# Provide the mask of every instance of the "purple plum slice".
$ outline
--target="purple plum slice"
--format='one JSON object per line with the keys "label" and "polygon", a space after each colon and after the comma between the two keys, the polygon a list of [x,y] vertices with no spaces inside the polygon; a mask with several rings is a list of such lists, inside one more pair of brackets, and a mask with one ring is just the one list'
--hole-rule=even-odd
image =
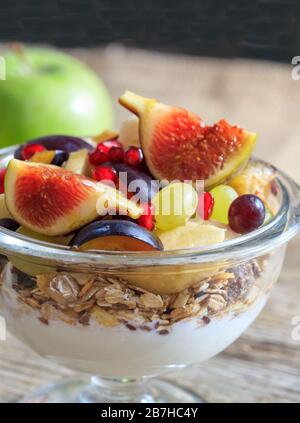
{"label": "purple plum slice", "polygon": [[[159,190],[159,182],[154,180],[147,174],[140,170],[141,169],[134,168],[124,163],[107,163],[117,171],[121,184],[123,179],[120,173],[126,173],[127,181],[127,188],[130,183],[134,194],[139,198],[142,203],[146,203],[151,201],[151,200]],[[139,185],[139,180],[141,182]]]}
{"label": "purple plum slice", "polygon": [[3,218],[1,219],[0,220],[0,227],[3,227],[12,231],[16,231],[20,226],[18,222],[17,223],[14,219],[8,218]]}
{"label": "purple plum slice", "polygon": [[142,227],[132,222],[124,220],[103,220],[101,221],[96,221],[82,228],[72,240],[71,245],[82,251],[91,250],[102,250],[125,251],[148,251],[163,250],[163,246],[159,238],[149,231]]}
{"label": "purple plum slice", "polygon": [[69,153],[83,148],[87,149],[91,151],[94,147],[83,139],[78,137],[69,136],[63,135],[51,135],[53,136],[48,136],[37,138],[26,143],[20,146],[14,153],[14,157],[20,160],[22,160],[21,152],[25,145],[32,144],[39,144],[43,146],[48,150],[60,150]]}

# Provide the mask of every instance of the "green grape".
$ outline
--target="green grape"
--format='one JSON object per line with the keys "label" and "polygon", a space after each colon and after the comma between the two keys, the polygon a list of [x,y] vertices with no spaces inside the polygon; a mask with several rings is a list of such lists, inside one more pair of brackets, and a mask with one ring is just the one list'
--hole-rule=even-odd
{"label": "green grape", "polygon": [[184,183],[175,183],[167,186],[157,193],[151,202],[154,206],[154,210],[156,222],[156,227],[162,230],[168,230],[185,224],[188,218],[190,218],[195,212],[198,202],[198,196],[196,191],[192,185]]}
{"label": "green grape", "polygon": [[228,224],[228,212],[231,204],[238,196],[237,192],[231,187],[227,185],[219,185],[215,187],[209,192],[213,195],[214,201],[214,205],[212,214],[211,219],[215,220],[224,224]]}

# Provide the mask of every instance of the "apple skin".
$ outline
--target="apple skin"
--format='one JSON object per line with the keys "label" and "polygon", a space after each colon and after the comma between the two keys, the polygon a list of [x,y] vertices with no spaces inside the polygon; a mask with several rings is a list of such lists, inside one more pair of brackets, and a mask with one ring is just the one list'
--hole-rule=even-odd
{"label": "apple skin", "polygon": [[104,130],[113,128],[113,112],[111,99],[105,86],[95,74],[83,64],[74,58],[54,50],[42,48],[28,48],[24,49],[25,62],[16,52],[10,52],[5,56],[6,66],[6,80],[0,81],[0,143],[1,147],[25,142],[38,137],[57,133],[78,136],[89,136],[96,135]]}

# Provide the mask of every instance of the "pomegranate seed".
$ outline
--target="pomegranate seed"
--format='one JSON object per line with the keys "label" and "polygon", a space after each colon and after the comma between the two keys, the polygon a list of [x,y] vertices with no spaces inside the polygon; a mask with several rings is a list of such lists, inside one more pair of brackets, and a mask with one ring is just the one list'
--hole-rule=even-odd
{"label": "pomegranate seed", "polygon": [[105,141],[101,143],[100,142],[97,146],[97,149],[102,152],[107,154],[110,150],[111,148],[116,147],[123,149],[122,144],[118,141],[115,139],[111,140]]}
{"label": "pomegranate seed", "polygon": [[138,166],[142,163],[143,159],[143,153],[141,149],[137,147],[133,146],[131,147],[129,147],[125,153],[125,162],[131,166]]}
{"label": "pomegranate seed", "polygon": [[150,231],[152,231],[154,228],[154,218],[153,220],[154,209],[152,204],[145,204],[143,205],[144,211],[143,215],[138,218],[137,223],[141,226],[145,228]]}
{"label": "pomegranate seed", "polygon": [[117,172],[112,167],[104,166],[98,166],[100,167],[96,167],[92,172],[92,178],[98,181],[105,181],[103,180],[110,181],[116,183],[118,179],[117,174]]}
{"label": "pomegranate seed", "polygon": [[115,163],[119,163],[124,161],[124,152],[123,148],[119,147],[111,147],[108,153],[108,157],[109,161]]}
{"label": "pomegranate seed", "polygon": [[4,168],[0,170],[0,194],[3,194],[4,192],[4,180],[6,172],[6,168]]}
{"label": "pomegranate seed", "polygon": [[101,150],[96,149],[95,151],[89,154],[89,159],[91,164],[95,166],[98,166],[108,161],[108,156],[106,153],[99,151]]}
{"label": "pomegranate seed", "polygon": [[199,193],[199,200],[197,210],[199,216],[205,220],[209,219],[212,213],[214,204],[214,199],[211,193],[207,192],[203,192]]}
{"label": "pomegranate seed", "polygon": [[21,156],[23,160],[29,160],[35,153],[45,151],[46,149],[43,145],[39,144],[28,144],[22,149]]}

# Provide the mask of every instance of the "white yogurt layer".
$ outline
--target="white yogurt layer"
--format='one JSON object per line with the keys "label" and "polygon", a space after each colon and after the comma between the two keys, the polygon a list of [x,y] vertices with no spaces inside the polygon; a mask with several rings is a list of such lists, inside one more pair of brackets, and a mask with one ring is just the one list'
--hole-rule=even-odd
{"label": "white yogurt layer", "polygon": [[39,354],[67,367],[80,371],[108,376],[132,378],[162,373],[169,368],[182,366],[205,361],[226,348],[249,326],[259,313],[267,300],[267,296],[265,295],[246,310],[236,316],[231,312],[218,318],[213,318],[209,324],[199,326],[197,319],[179,322],[173,325],[171,333],[166,335],[161,335],[156,332],[147,332],[140,330],[132,331],[121,325],[117,327],[109,328],[94,323],[89,326],[72,326],[60,321],[50,321],[47,326],[39,321],[34,311],[22,316],[15,317],[15,309],[6,304],[2,309],[1,313],[6,317],[9,330]]}

